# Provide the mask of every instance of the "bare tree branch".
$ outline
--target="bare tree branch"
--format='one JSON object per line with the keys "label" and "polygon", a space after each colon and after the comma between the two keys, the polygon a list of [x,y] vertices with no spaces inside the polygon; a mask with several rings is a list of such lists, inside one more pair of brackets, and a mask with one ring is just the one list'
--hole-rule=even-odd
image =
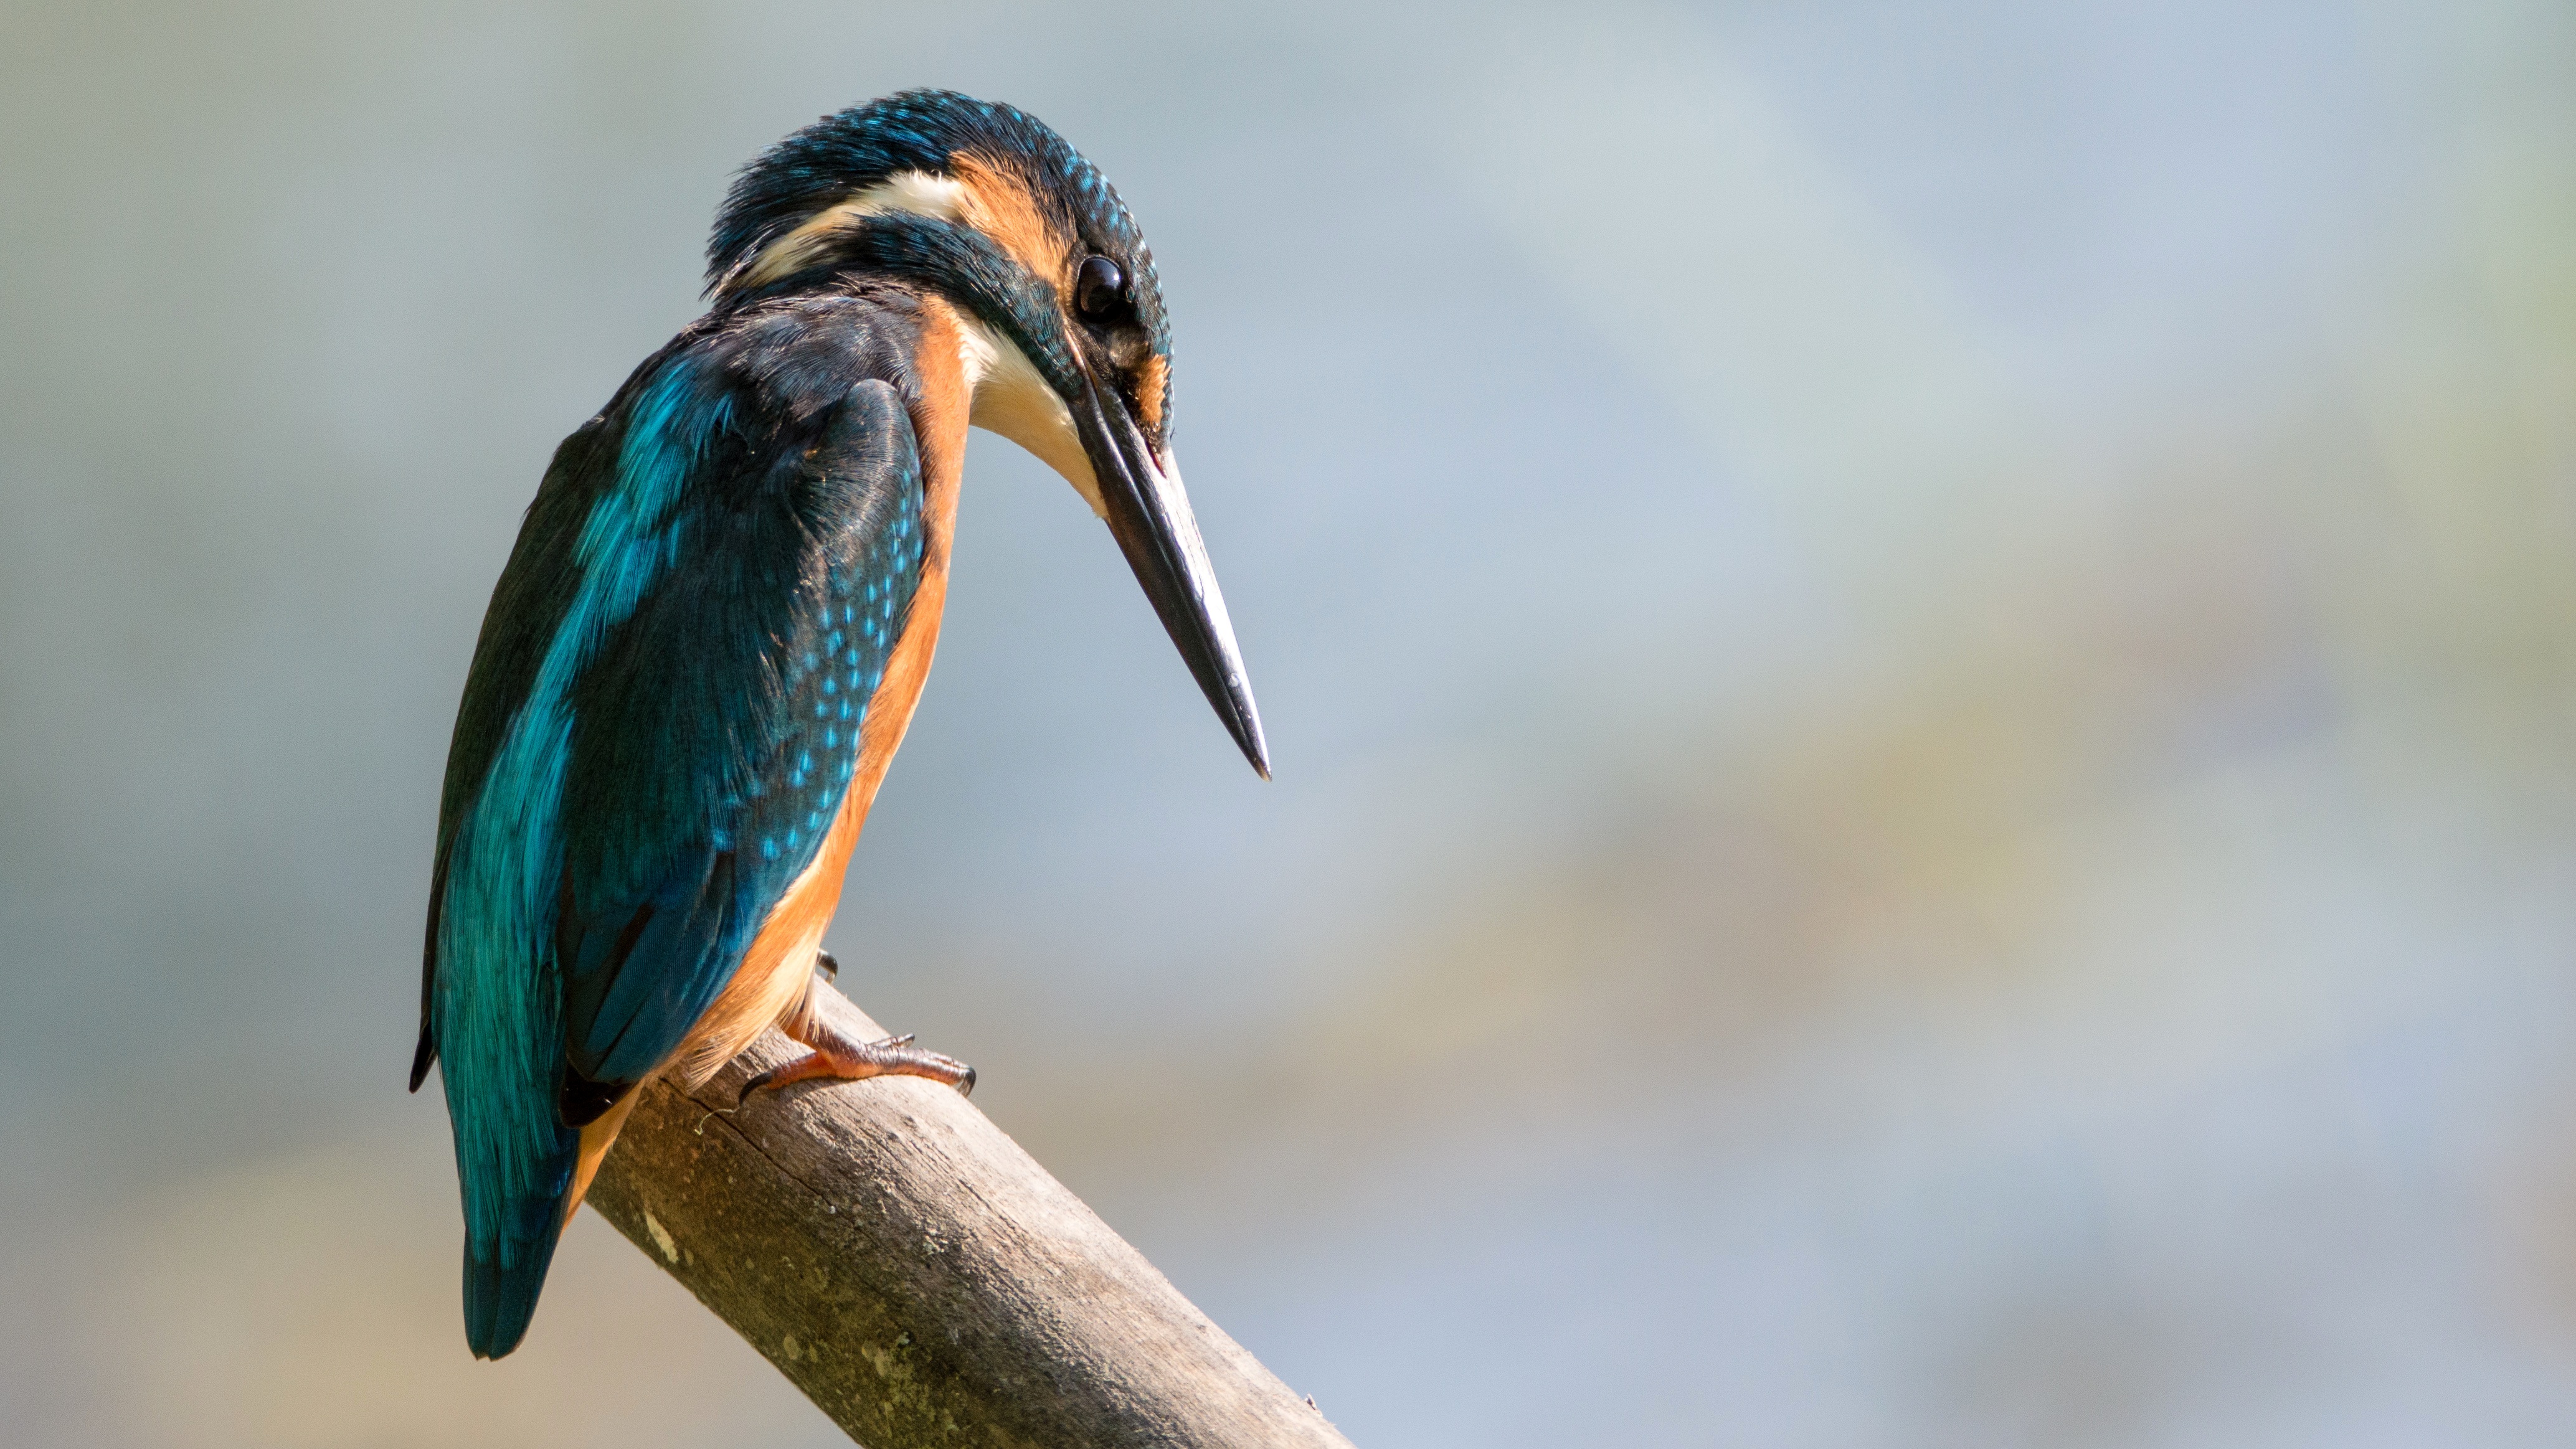
{"label": "bare tree branch", "polygon": [[[911,1077],[797,1085],[731,1110],[743,1080],[797,1050],[773,1031],[694,1096],[665,1083],[647,1089],[588,1199],[605,1217],[750,1342],[853,1438],[873,1449],[958,1445],[1068,1449],[1072,1446],[1341,1446],[1349,1441],[1186,1300],[1163,1276],[956,1091]],[[883,1034],[854,1005],[818,981],[819,1010],[858,1040]]]}

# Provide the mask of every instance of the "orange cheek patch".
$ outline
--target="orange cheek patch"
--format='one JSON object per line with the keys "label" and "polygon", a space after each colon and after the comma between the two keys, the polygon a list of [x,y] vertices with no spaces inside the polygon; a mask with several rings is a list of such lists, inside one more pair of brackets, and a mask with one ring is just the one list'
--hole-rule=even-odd
{"label": "orange cheek patch", "polygon": [[1013,170],[963,152],[951,158],[953,170],[963,185],[960,201],[960,219],[992,239],[1032,275],[1052,283],[1060,297],[1070,294],[1073,261],[1071,242],[1050,219],[1025,182]]}
{"label": "orange cheek patch", "polygon": [[1140,424],[1147,435],[1160,443],[1164,420],[1164,411],[1168,387],[1168,360],[1159,354],[1150,354],[1137,369],[1135,386]]}

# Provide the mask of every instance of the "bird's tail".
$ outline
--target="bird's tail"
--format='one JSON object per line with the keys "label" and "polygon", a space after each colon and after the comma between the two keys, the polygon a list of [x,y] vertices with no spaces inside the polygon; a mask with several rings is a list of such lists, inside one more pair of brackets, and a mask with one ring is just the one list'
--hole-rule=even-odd
{"label": "bird's tail", "polygon": [[[507,1201],[489,1205],[494,1211],[479,1215],[469,1188],[463,1272],[464,1313],[469,1347],[478,1358],[496,1359],[513,1352],[525,1335],[543,1287],[564,1223],[563,1202],[571,1187],[578,1135],[566,1132],[562,1149],[547,1156],[545,1176],[553,1189],[511,1195]],[[475,1232],[477,1218],[487,1219],[494,1231]]]}
{"label": "bird's tail", "polygon": [[442,1067],[454,1136],[464,1221],[463,1301],[469,1347],[478,1358],[499,1358],[513,1351],[525,1334],[555,1251],[579,1153],[580,1134],[562,1123],[554,1107],[550,1062],[531,1070],[525,1061],[535,1051],[479,1052],[464,1032],[442,1032]]}

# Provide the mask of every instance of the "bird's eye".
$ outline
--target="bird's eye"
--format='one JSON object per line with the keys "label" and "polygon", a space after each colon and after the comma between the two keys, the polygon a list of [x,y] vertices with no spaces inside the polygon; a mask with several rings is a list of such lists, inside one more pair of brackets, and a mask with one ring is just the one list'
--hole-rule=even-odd
{"label": "bird's eye", "polygon": [[1092,255],[1082,263],[1075,280],[1075,300],[1077,309],[1086,319],[1105,322],[1124,309],[1127,303],[1122,291],[1125,279],[1118,264],[1106,256]]}

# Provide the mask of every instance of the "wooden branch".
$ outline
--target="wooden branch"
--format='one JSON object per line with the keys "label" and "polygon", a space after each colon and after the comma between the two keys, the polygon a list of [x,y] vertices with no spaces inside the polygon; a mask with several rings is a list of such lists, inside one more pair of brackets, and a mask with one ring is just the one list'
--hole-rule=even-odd
{"label": "wooden branch", "polygon": [[[855,1440],[873,1449],[958,1445],[1068,1449],[1072,1446],[1341,1446],[1349,1441],[1186,1300],[1163,1276],[956,1091],[914,1078],[792,1085],[732,1111],[742,1081],[798,1050],[773,1030],[695,1095],[665,1083],[647,1089],[588,1197],[591,1204],[754,1346]],[[818,1010],[862,1041],[884,1034],[851,1003],[818,981]]]}

